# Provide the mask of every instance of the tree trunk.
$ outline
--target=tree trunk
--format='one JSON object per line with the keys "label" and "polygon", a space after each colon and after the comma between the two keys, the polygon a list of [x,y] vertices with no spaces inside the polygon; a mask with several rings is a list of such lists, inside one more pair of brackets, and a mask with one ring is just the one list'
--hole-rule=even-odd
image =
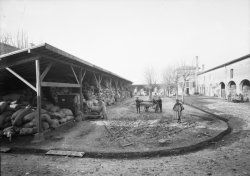
{"label": "tree trunk", "polygon": [[184,90],[182,88],[182,103],[184,103]]}
{"label": "tree trunk", "polygon": [[178,82],[176,85],[176,99],[178,99]]}
{"label": "tree trunk", "polygon": [[149,88],[149,98],[151,101],[152,97],[151,88],[150,90]]}
{"label": "tree trunk", "polygon": [[184,95],[185,87],[185,83],[182,88],[182,103],[184,103]]}

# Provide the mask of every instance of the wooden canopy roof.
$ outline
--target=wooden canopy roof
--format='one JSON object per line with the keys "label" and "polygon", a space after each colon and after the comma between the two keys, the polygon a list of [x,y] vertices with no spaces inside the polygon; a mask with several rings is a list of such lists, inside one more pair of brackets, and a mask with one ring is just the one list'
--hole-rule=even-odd
{"label": "wooden canopy roof", "polygon": [[132,82],[116,74],[88,62],[70,54],[57,48],[46,43],[38,45],[28,48],[19,50],[5,54],[0,56],[0,82],[4,81],[8,74],[5,68],[9,67],[14,68],[16,72],[20,73],[20,74],[28,79],[35,75],[34,64],[36,63],[29,62],[35,60],[39,57],[41,70],[45,70],[48,65],[52,62],[55,63],[56,68],[51,70],[55,76],[59,71],[66,71],[71,68],[66,68],[65,65],[73,66],[76,69],[83,69],[87,71],[102,75],[125,83],[126,84],[131,84]]}

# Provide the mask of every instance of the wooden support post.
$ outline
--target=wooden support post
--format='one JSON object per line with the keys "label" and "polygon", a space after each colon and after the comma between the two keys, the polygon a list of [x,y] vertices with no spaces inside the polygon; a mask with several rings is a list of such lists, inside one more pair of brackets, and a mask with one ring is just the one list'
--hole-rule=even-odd
{"label": "wooden support post", "polygon": [[41,118],[41,84],[40,67],[40,61],[38,58],[35,62],[36,68],[36,86],[37,92],[36,90],[37,94],[37,128],[38,132],[35,136],[35,140],[32,142],[40,142],[44,140],[43,133],[42,134]]}
{"label": "wooden support post", "polygon": [[54,63],[50,63],[45,69],[43,73],[42,73],[40,77],[41,81],[43,81],[43,80],[49,71],[53,64]]}
{"label": "wooden support post", "polygon": [[71,68],[73,73],[78,84],[80,84],[80,83],[77,76],[76,75],[76,74],[72,65],[70,66]]}
{"label": "wooden support post", "polygon": [[80,111],[83,112],[83,95],[82,91],[83,87],[82,89],[82,83],[83,79],[82,68],[79,73],[79,77],[80,83],[79,81],[80,87],[80,91],[79,89],[80,93]]}
{"label": "wooden support post", "polygon": [[115,80],[115,88],[117,92],[118,90],[118,82],[119,81]]}
{"label": "wooden support post", "polygon": [[[94,77],[95,77],[96,83],[97,84],[97,87],[99,91],[100,92],[101,89],[101,81],[102,81],[102,76],[100,75],[97,77],[96,74],[94,73]],[[98,78],[98,79],[97,79]]]}
{"label": "wooden support post", "polygon": [[112,89],[112,78],[110,78],[109,81],[109,88]]}
{"label": "wooden support post", "polygon": [[36,80],[37,96],[37,108],[38,116],[37,114],[38,120],[38,133],[41,133],[42,132],[41,123],[41,87],[40,72],[40,61],[38,60],[34,61],[36,62]]}

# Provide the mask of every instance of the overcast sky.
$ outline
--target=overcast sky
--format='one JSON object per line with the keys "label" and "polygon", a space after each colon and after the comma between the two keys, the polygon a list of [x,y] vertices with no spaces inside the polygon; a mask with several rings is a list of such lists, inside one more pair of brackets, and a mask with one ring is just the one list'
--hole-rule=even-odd
{"label": "overcast sky", "polygon": [[132,81],[137,84],[146,82],[143,75],[146,68],[151,67],[155,69],[160,77],[161,73],[168,65],[172,65],[180,60],[185,60],[190,63],[194,63],[195,56],[199,56],[199,64],[205,64],[206,69],[240,57],[250,53],[250,0],[68,0],[32,0],[18,0],[14,1],[10,0],[0,0],[0,33],[10,33],[15,34],[18,30],[22,30],[27,33],[30,42],[37,44],[45,42],[87,61],[104,68]]}

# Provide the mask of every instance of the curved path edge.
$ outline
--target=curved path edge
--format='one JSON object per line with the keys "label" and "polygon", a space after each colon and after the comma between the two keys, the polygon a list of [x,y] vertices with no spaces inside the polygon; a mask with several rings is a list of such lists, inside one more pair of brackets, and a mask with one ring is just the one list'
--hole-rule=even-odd
{"label": "curved path edge", "polygon": [[[115,158],[117,159],[128,158],[126,159],[133,158],[154,157],[167,156],[179,155],[188,153],[204,149],[210,145],[220,140],[226,135],[231,133],[232,129],[232,128],[228,122],[228,120],[224,118],[210,112],[198,107],[191,104],[185,103],[187,105],[204,112],[209,114],[220,120],[224,121],[227,125],[227,129],[223,131],[217,135],[213,137],[203,141],[196,144],[191,145],[177,148],[169,149],[152,150],[139,152],[138,151],[130,152],[104,152],[96,151],[92,152],[88,151],[80,151],[78,152],[83,152],[85,153],[84,157],[97,158]],[[25,153],[45,154],[49,150],[40,149],[28,148],[12,147],[10,152],[22,154]]]}

